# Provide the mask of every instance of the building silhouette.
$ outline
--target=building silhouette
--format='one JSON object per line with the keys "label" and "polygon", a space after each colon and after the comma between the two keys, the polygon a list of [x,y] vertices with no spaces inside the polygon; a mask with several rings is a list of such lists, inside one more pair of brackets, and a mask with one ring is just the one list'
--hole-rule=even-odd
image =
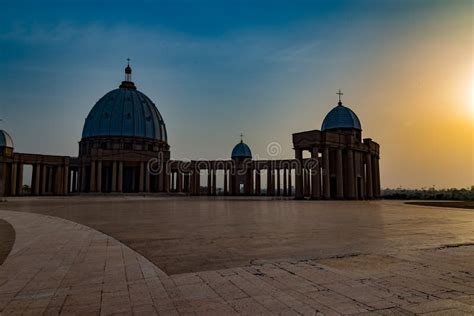
{"label": "building silhouette", "polygon": [[[0,196],[41,195],[152,193],[180,193],[194,195],[260,195],[293,197],[297,199],[370,199],[380,197],[379,145],[370,138],[362,139],[362,128],[358,117],[352,110],[342,104],[340,90],[338,105],[329,112],[323,121],[321,129],[292,134],[295,159],[271,160],[254,160],[249,146],[241,140],[234,148],[229,160],[205,160],[187,161],[171,160],[165,122],[154,103],[144,94],[137,89],[132,79],[132,70],[129,64],[125,67],[125,78],[118,88],[107,93],[93,106],[85,121],[79,147],[78,157],[15,153],[12,139],[8,133],[0,130]],[[23,183],[23,172],[25,164],[33,167],[31,187],[25,191]],[[217,190],[217,176],[223,177],[223,190]],[[202,187],[201,174],[207,174],[207,183]],[[303,158],[303,151],[310,151],[311,158]],[[262,178],[266,175],[266,189],[262,189]]]}

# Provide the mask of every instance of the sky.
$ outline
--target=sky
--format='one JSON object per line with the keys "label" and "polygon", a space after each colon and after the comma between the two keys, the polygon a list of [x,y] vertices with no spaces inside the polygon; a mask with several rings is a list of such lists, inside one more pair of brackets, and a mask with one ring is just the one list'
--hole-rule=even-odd
{"label": "sky", "polygon": [[[155,102],[166,123],[172,159],[227,159],[242,132],[256,159],[294,157],[291,141],[292,133],[320,128],[325,115],[337,104],[337,90],[343,90],[343,103],[354,111],[362,121],[363,137],[370,137],[381,145],[381,169],[382,187],[435,188],[468,187],[474,184],[474,145],[473,2],[468,0],[444,1],[431,0],[283,1],[209,1],[0,1],[0,119],[0,127],[13,135],[15,151],[76,156],[85,118],[96,101],[121,83],[127,58],[131,59],[134,81],[138,88]],[[268,143],[280,143],[281,153],[271,157],[267,152]]]}

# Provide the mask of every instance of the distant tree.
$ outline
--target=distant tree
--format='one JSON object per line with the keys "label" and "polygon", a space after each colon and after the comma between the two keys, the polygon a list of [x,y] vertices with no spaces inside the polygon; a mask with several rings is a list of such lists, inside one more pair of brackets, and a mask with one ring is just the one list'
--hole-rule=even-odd
{"label": "distant tree", "polygon": [[24,195],[29,195],[31,193],[31,189],[29,185],[24,184],[22,187],[21,193]]}
{"label": "distant tree", "polygon": [[436,189],[434,186],[429,188],[413,189],[405,189],[400,187],[395,189],[391,189],[389,188],[383,189],[382,196],[386,199],[395,199],[426,200],[474,200],[474,187],[457,189],[458,188],[444,189]]}

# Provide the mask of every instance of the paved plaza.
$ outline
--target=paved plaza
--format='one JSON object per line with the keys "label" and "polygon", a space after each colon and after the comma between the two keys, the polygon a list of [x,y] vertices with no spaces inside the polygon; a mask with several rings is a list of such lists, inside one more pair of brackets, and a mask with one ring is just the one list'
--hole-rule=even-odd
{"label": "paved plaza", "polygon": [[15,199],[1,204],[0,219],[10,224],[16,233],[13,248],[0,269],[0,310],[2,315],[19,314],[113,314],[118,313],[151,315],[206,314],[296,314],[313,315],[319,313],[327,315],[350,314],[391,314],[470,315],[474,313],[474,212],[470,210],[417,206],[388,201],[352,202],[293,201],[191,198],[90,197],[86,198]]}

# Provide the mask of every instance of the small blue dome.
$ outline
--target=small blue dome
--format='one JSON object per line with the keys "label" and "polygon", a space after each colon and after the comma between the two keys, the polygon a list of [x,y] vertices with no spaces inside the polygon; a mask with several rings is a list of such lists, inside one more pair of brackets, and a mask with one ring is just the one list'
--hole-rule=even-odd
{"label": "small blue dome", "polygon": [[357,116],[352,110],[344,106],[340,103],[330,111],[326,116],[322,124],[321,130],[323,131],[333,129],[353,129],[362,130],[360,121]]}
{"label": "small blue dome", "polygon": [[165,124],[161,115],[152,101],[144,94],[136,89],[132,82],[123,82],[120,88],[109,92],[96,103],[86,118],[81,138],[114,136],[119,137],[137,137],[155,139],[167,142],[167,134]]}
{"label": "small blue dome", "polygon": [[239,158],[252,158],[252,154],[250,148],[242,141],[239,143],[233,148],[231,156],[232,159]]}
{"label": "small blue dome", "polygon": [[14,146],[11,136],[5,131],[4,130],[0,130],[0,147],[6,147],[13,148]]}

